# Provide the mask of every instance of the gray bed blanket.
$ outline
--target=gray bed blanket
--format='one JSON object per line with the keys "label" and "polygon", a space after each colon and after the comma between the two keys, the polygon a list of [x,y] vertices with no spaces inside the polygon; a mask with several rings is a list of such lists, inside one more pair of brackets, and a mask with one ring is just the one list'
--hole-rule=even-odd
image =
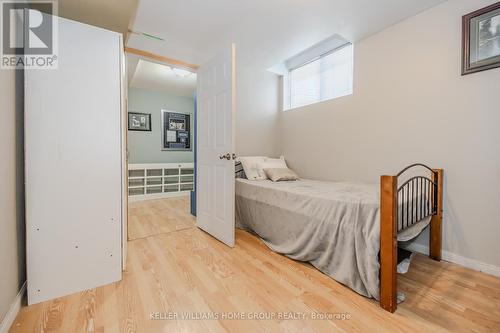
{"label": "gray bed blanket", "polygon": [[258,181],[251,181],[244,179],[236,179],[236,219],[238,227],[256,232],[271,250],[285,255],[293,259],[309,262],[321,271],[362,295],[379,299],[379,262],[378,255],[380,246],[379,203],[380,198],[379,185],[304,180],[274,183],[268,180]]}

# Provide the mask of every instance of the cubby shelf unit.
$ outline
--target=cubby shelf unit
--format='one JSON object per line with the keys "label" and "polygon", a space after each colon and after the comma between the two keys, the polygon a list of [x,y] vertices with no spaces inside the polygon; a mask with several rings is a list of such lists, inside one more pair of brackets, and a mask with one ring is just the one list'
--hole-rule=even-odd
{"label": "cubby shelf unit", "polygon": [[164,198],[187,195],[194,189],[194,163],[163,163],[159,164],[129,164],[128,171],[128,192],[130,201],[137,201]]}

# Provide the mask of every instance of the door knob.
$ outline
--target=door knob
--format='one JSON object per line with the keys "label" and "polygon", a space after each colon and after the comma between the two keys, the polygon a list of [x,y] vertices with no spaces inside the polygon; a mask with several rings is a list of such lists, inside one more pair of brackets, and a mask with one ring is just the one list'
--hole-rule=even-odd
{"label": "door knob", "polygon": [[221,160],[224,159],[230,160],[231,159],[231,155],[230,153],[226,153],[228,154],[222,155],[219,157]]}

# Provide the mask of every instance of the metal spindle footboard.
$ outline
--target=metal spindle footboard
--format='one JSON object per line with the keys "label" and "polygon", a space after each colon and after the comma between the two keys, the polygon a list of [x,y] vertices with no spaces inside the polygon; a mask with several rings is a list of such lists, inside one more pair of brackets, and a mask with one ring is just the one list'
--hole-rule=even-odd
{"label": "metal spindle footboard", "polygon": [[[430,226],[429,255],[432,259],[440,261],[441,257],[441,243],[443,187],[443,169],[433,169],[421,163],[416,163],[405,168],[395,176],[381,176],[380,226],[380,306],[391,313],[397,309],[397,234],[421,221],[425,218],[431,216]],[[398,186],[398,179],[411,169],[417,167],[422,167],[430,171],[431,178],[420,175],[411,177]]]}
{"label": "metal spindle footboard", "polygon": [[412,226],[425,218],[437,214],[437,206],[438,182],[433,180],[438,178],[438,172],[433,170],[426,165],[417,163],[409,166],[396,175],[397,178],[405,174],[406,171],[416,167],[422,167],[430,171],[432,179],[426,176],[415,176],[410,178],[397,188],[397,233]]}

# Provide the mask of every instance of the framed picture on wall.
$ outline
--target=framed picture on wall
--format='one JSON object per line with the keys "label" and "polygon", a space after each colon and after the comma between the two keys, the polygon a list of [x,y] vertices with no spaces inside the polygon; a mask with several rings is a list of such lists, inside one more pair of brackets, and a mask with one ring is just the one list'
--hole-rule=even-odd
{"label": "framed picture on wall", "polygon": [[162,120],[162,150],[188,151],[192,150],[191,141],[191,132],[190,127],[191,115],[186,113],[182,113],[165,110],[161,110]]}
{"label": "framed picture on wall", "polygon": [[500,2],[496,3],[473,12],[463,16],[462,21],[462,75],[473,73],[498,67],[500,67]]}
{"label": "framed picture on wall", "polygon": [[151,131],[151,114],[130,112],[129,114],[128,112],[128,129],[132,131]]}

